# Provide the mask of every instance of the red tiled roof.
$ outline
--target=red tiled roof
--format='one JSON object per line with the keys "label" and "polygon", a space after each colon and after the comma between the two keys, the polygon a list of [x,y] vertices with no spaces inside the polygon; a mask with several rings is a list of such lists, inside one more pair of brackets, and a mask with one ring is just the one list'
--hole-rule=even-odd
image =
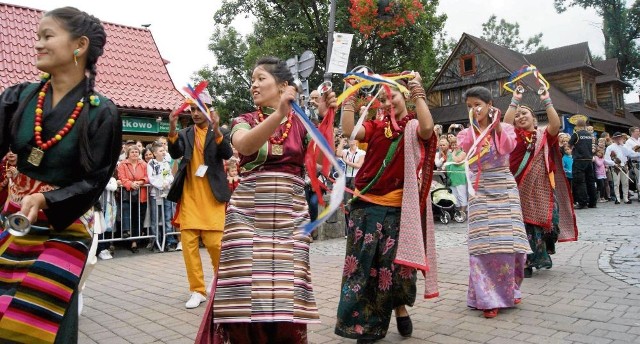
{"label": "red tiled roof", "polygon": [[[118,107],[133,110],[162,111],[170,111],[183,97],[175,87],[170,77],[150,31],[143,28],[137,28],[103,22],[107,35],[105,50],[97,65],[96,90],[110,98]],[[44,11],[13,5],[0,3],[0,92],[6,88],[17,83],[32,80],[38,80],[39,72],[35,66],[35,35],[39,21]]]}

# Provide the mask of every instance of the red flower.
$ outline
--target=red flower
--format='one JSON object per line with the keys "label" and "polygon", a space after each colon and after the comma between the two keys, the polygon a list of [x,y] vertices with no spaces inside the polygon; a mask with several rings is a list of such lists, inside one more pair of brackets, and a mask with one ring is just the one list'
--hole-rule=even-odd
{"label": "red flower", "polygon": [[385,17],[392,16],[387,20],[379,18],[378,5],[378,1],[374,0],[350,0],[351,4],[349,8],[350,16],[350,22],[353,28],[358,30],[367,39],[371,34],[376,33],[379,37],[384,38],[396,34],[399,28],[403,27],[409,24],[414,24],[417,18],[424,10],[422,3],[418,0],[390,0],[388,6],[384,8]]}
{"label": "red flower", "polygon": [[363,328],[360,324],[354,326],[354,331],[358,334],[362,334],[364,329]]}
{"label": "red flower", "polygon": [[392,274],[390,270],[386,268],[381,268],[379,271],[379,288],[382,292],[383,291],[389,290],[392,284]]}
{"label": "red flower", "polygon": [[352,255],[347,257],[346,256],[345,263],[343,270],[343,276],[345,276],[349,277],[357,270],[358,262],[358,261],[355,256]]}
{"label": "red flower", "polygon": [[372,277],[376,277],[377,275],[377,270],[375,268],[371,268],[370,271],[370,276]]}
{"label": "red flower", "polygon": [[357,243],[360,239],[361,237],[362,239],[363,234],[362,230],[361,230],[358,228],[356,228],[355,233],[355,238],[354,243]]}

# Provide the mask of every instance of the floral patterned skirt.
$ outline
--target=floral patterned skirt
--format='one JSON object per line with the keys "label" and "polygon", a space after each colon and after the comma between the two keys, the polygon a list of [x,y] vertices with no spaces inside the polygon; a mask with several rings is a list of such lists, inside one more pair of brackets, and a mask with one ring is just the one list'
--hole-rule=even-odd
{"label": "floral patterned skirt", "polygon": [[524,269],[526,258],[526,253],[500,253],[496,254],[470,255],[470,266],[469,285],[467,299],[467,305],[472,308],[484,310],[498,308],[506,308],[513,307],[515,299],[521,298],[520,286],[524,278]]}
{"label": "floral patterned skirt", "polygon": [[400,208],[355,203],[350,214],[346,255],[335,332],[339,336],[350,338],[380,339],[386,336],[393,308],[404,305],[412,306],[416,298],[416,269],[393,264],[396,254],[400,220]]}

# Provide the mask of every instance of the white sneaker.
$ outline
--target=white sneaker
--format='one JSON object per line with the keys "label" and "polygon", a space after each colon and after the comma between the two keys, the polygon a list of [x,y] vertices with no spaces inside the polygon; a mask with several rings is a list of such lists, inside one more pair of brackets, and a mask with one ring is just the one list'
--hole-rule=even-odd
{"label": "white sneaker", "polygon": [[179,242],[176,247],[176,251],[182,251],[182,244],[183,243]]}
{"label": "white sneaker", "polygon": [[185,307],[188,309],[192,309],[198,307],[202,302],[206,301],[206,297],[201,294],[198,292],[193,292],[191,295],[190,299],[186,302]]}
{"label": "white sneaker", "polygon": [[109,250],[107,249],[105,249],[101,251],[98,256],[99,256],[100,259],[104,260],[108,260],[113,258]]}

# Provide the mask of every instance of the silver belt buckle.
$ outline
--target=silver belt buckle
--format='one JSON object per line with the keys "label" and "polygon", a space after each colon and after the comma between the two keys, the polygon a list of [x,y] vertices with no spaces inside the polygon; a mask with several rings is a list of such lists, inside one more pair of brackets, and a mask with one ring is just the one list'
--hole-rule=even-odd
{"label": "silver belt buckle", "polygon": [[3,223],[6,230],[11,234],[15,236],[19,236],[19,237],[27,235],[30,231],[31,227],[31,223],[25,215],[19,213],[15,213],[9,215],[4,218]]}

